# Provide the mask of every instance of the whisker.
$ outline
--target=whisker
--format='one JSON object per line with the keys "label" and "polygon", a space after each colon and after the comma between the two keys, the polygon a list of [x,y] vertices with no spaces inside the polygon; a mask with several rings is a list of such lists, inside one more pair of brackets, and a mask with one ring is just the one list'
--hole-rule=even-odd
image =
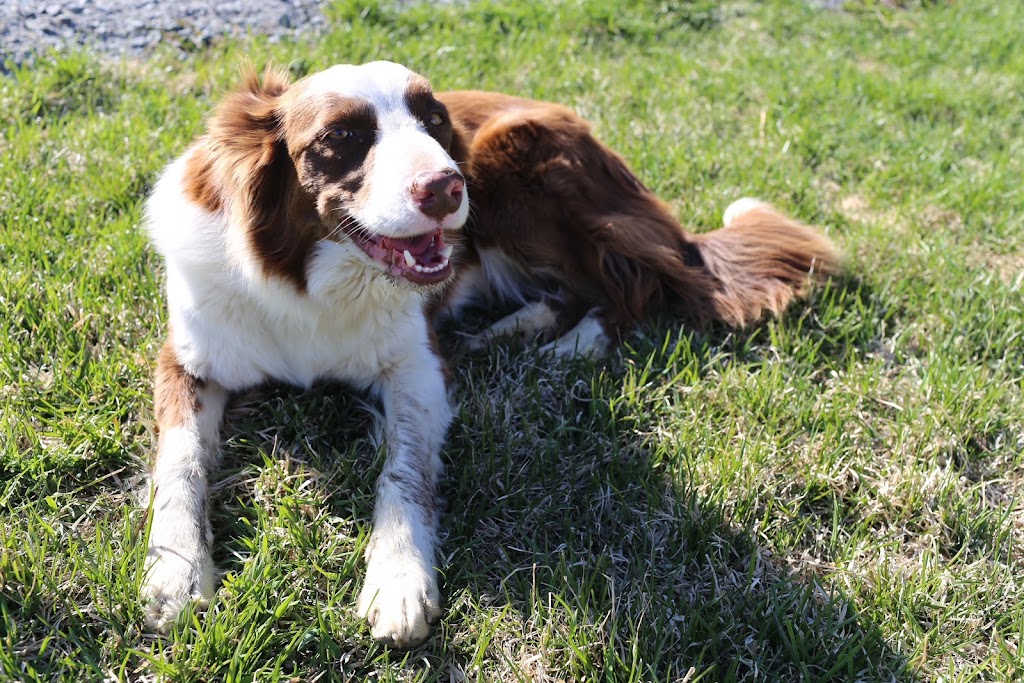
{"label": "whisker", "polygon": [[361,229],[356,220],[353,216],[345,214],[332,231],[325,237],[329,239],[339,235],[342,231],[347,231],[354,226],[358,229]]}

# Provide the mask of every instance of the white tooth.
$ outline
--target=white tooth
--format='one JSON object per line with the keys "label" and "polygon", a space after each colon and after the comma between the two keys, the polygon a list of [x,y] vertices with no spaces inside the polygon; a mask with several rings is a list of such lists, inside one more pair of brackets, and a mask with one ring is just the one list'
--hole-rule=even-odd
{"label": "white tooth", "polygon": [[416,264],[416,260],[411,254],[409,250],[404,250],[404,257],[405,261],[409,267],[414,267]]}
{"label": "white tooth", "polygon": [[454,245],[448,245],[440,252],[442,256],[444,261],[448,261],[453,251]]}
{"label": "white tooth", "polygon": [[417,272],[421,272],[421,273],[425,272],[425,268],[424,267],[417,264],[417,265],[412,266]]}

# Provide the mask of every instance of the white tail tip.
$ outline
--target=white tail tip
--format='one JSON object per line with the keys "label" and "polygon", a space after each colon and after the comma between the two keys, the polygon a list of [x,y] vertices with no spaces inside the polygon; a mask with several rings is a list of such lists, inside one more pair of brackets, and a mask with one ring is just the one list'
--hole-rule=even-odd
{"label": "white tail tip", "polygon": [[738,217],[747,212],[754,209],[768,207],[768,204],[755,198],[748,197],[744,197],[733,202],[727,207],[723,215],[723,227],[729,227]]}

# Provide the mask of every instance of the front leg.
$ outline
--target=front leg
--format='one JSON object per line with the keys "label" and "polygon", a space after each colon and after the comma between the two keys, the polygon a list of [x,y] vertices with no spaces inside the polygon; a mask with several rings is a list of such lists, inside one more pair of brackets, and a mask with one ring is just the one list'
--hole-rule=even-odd
{"label": "front leg", "polygon": [[437,480],[442,467],[439,451],[452,416],[447,398],[441,362],[424,338],[421,348],[385,371],[385,378],[376,387],[382,401],[386,420],[386,461],[378,481],[372,533],[366,550],[367,574],[358,605],[359,613],[369,621],[373,637],[402,648],[413,646],[427,637],[430,625],[441,613],[436,571],[436,559],[438,503],[436,492]]}
{"label": "front leg", "polygon": [[208,474],[215,462],[218,449],[219,431],[228,392],[215,383],[201,380],[187,372],[178,361],[169,341],[160,352],[155,381],[155,408],[158,430],[158,446],[151,473],[150,530],[142,595],[145,606],[147,627],[163,632],[168,631],[181,610],[191,601],[202,603],[212,597],[214,590],[214,573],[210,554],[211,532],[207,514]]}

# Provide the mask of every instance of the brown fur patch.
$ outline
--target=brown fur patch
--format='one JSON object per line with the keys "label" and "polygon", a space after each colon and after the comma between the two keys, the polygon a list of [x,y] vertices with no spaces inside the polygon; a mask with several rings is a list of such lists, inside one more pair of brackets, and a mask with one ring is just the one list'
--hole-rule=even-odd
{"label": "brown fur patch", "polygon": [[[451,154],[454,132],[450,114],[444,104],[435,97],[428,81],[420,76],[414,75],[410,80],[406,88],[405,97],[406,104],[412,114],[422,122],[426,131],[437,140],[442,147]],[[435,126],[431,121],[435,114],[441,116],[441,122]],[[453,159],[458,160],[453,154]]]}
{"label": "brown fur patch", "polygon": [[208,148],[199,145],[187,160],[184,177],[184,191],[186,198],[212,213],[220,211],[223,205],[219,187],[216,181],[215,171],[210,152]]}
{"label": "brown fur patch", "polygon": [[282,98],[290,86],[285,72],[268,68],[260,79],[252,68],[244,69],[242,84],[217,107],[209,123],[209,133],[198,141],[188,165],[185,182],[187,195],[206,209],[228,205],[239,224],[247,231],[251,246],[265,274],[288,280],[301,290],[305,288],[305,266],[309,250],[322,231],[311,200],[298,190],[297,174],[286,148],[282,123]]}
{"label": "brown fur patch", "polygon": [[202,409],[199,392],[205,385],[205,381],[188,373],[179,362],[170,338],[167,338],[159,353],[154,383],[154,404],[158,430],[162,432],[168,429],[186,424]]}
{"label": "brown fur patch", "polygon": [[[366,175],[373,162],[377,125],[376,113],[367,101],[327,94],[314,103],[304,100],[300,95],[287,106],[286,126],[291,155],[303,187],[327,203],[337,202],[351,210],[369,201]],[[343,215],[332,215],[328,221],[330,230],[343,219]],[[349,137],[334,140],[329,133],[334,130],[343,130]],[[321,216],[329,213],[332,206],[316,206]]]}

